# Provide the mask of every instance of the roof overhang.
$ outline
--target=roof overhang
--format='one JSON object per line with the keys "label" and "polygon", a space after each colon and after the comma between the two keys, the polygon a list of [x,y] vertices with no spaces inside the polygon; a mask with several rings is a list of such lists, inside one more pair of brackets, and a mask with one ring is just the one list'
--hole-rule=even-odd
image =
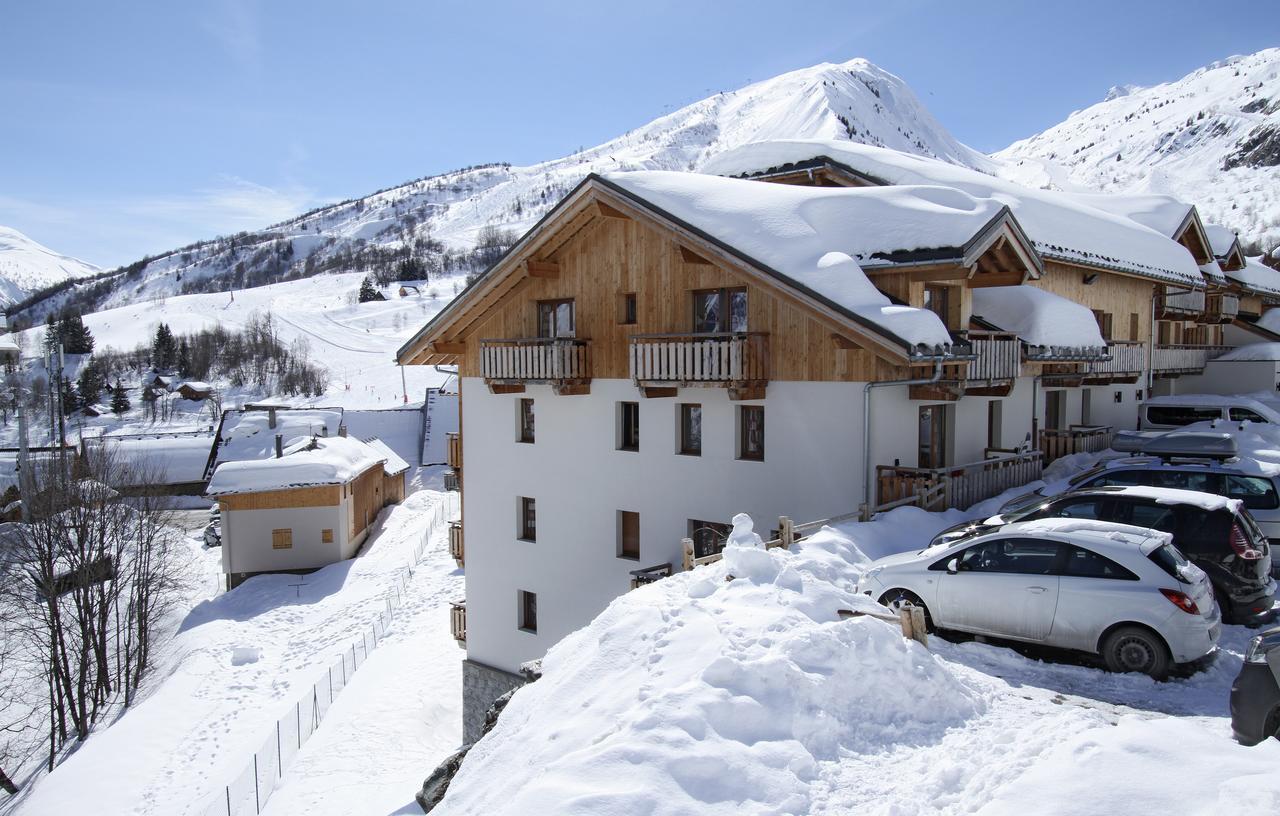
{"label": "roof overhang", "polygon": [[1192,205],[1181,223],[1175,231],[1172,238],[1186,248],[1192,255],[1198,265],[1210,263],[1215,258],[1204,226],[1201,220],[1196,207]]}

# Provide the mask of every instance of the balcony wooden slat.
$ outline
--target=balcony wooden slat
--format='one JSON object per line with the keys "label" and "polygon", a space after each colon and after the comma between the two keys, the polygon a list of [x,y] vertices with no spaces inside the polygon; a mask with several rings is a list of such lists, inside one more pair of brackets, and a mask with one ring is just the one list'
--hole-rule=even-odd
{"label": "balcony wooden slat", "polygon": [[670,383],[742,385],[757,387],[766,385],[769,375],[769,355],[768,335],[761,333],[713,334],[691,334],[670,335],[638,335],[631,338],[630,362],[632,378],[639,383]]}

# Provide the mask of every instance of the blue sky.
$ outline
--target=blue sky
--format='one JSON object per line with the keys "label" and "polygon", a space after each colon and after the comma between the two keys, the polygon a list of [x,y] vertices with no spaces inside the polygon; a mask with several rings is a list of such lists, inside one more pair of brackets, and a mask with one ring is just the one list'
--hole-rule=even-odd
{"label": "blue sky", "polygon": [[1014,3],[950,2],[711,2],[658,0],[620,4],[593,2],[313,2],[229,0],[106,3],[46,1],[9,4],[0,31],[0,224],[16,227],[51,247],[101,265],[115,265],[201,238],[265,225],[311,207],[464,165],[490,161],[535,162],[599,143],[702,96],[815,63],[864,57],[903,77],[945,127],[974,148],[996,150],[1101,99],[1112,84],[1171,81],[1212,60],[1280,45],[1280,6],[1275,1]]}

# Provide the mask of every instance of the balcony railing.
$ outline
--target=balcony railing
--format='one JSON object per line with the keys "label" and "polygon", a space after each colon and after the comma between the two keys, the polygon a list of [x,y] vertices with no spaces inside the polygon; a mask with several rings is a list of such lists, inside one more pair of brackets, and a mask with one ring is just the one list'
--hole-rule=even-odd
{"label": "balcony railing", "polygon": [[1151,368],[1157,374],[1198,373],[1202,371],[1207,361],[1226,353],[1231,347],[1225,346],[1164,345],[1158,345],[1153,348]]}
{"label": "balcony railing", "polygon": [[1156,296],[1156,310],[1158,319],[1183,319],[1200,315],[1205,311],[1206,303],[1206,292],[1202,290],[1180,290],[1176,287],[1166,285],[1165,292]]}
{"label": "balcony railing", "polygon": [[968,344],[976,359],[969,363],[965,376],[967,383],[980,382],[991,383],[1016,379],[1021,373],[1022,351],[1020,342],[1015,333],[1005,332],[972,330],[957,333],[964,343]]}
{"label": "balcony railing", "polygon": [[655,582],[665,577],[669,577],[673,572],[673,568],[671,563],[665,563],[657,565],[630,571],[631,579],[630,585],[633,590],[640,586]]}
{"label": "balcony railing", "polygon": [[1041,451],[996,456],[979,462],[949,467],[929,469],[892,466],[877,466],[877,507],[870,509],[874,512],[889,504],[914,503],[928,510],[939,510],[951,508],[966,508],[1007,490],[1041,478],[1043,465]]}
{"label": "balcony railing", "polygon": [[457,566],[462,569],[465,565],[465,555],[463,533],[463,529],[461,521],[453,521],[449,523],[448,537],[449,551]]}
{"label": "balcony railing", "polygon": [[457,641],[458,645],[465,648],[466,644],[467,629],[466,612],[466,601],[450,602],[450,627],[453,638]]}
{"label": "balcony railing", "polygon": [[1239,299],[1237,295],[1225,293],[1212,293],[1207,296],[1204,314],[1198,318],[1199,322],[1212,324],[1229,323],[1235,319],[1239,312]]}
{"label": "balcony railing", "polygon": [[1028,344],[1025,348],[1024,359],[1029,362],[1054,363],[1089,362],[1097,361],[1108,355],[1108,348],[1104,346],[1067,346],[1033,345]]}
{"label": "balcony railing", "polygon": [[460,484],[461,480],[457,471],[446,471],[443,476],[444,487],[446,491],[460,491]]}
{"label": "balcony railing", "polygon": [[539,382],[558,384],[563,383],[587,383],[591,377],[590,340],[577,338],[529,338],[525,339],[489,339],[480,341],[481,369],[482,375],[487,382],[514,383]]}
{"label": "balcony railing", "polygon": [[454,432],[450,432],[446,434],[447,442],[447,451],[446,462],[449,467],[460,471],[462,467],[462,443],[460,433]]}
{"label": "balcony railing", "polygon": [[1095,426],[1073,425],[1066,429],[1045,429],[1040,432],[1040,445],[1046,465],[1064,456],[1077,453],[1089,453],[1103,451],[1110,447],[1113,431],[1112,426]]}
{"label": "balcony railing", "polygon": [[1144,370],[1146,361],[1146,344],[1141,341],[1114,341],[1107,344],[1110,360],[1097,360],[1089,362],[1087,372],[1090,380],[1105,379],[1116,379],[1139,376]]}
{"label": "balcony railing", "polygon": [[695,385],[736,385],[741,384],[766,385],[769,379],[769,337],[768,333],[749,332],[724,334],[679,334],[635,335],[630,338],[630,374],[638,384]]}

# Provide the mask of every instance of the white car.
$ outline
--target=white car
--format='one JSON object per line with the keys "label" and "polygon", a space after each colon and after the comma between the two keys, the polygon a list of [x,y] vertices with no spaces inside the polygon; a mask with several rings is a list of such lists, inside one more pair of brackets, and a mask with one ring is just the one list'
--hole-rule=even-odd
{"label": "white car", "polygon": [[918,551],[890,556],[874,562],[859,582],[858,591],[894,608],[908,602],[923,606],[930,626],[1098,654],[1112,671],[1145,673],[1161,679],[1174,664],[1194,662],[1214,651],[1221,631],[1220,615],[1207,576],[1174,547],[1168,534],[1134,526],[1091,520],[1053,518],[1011,524]]}

